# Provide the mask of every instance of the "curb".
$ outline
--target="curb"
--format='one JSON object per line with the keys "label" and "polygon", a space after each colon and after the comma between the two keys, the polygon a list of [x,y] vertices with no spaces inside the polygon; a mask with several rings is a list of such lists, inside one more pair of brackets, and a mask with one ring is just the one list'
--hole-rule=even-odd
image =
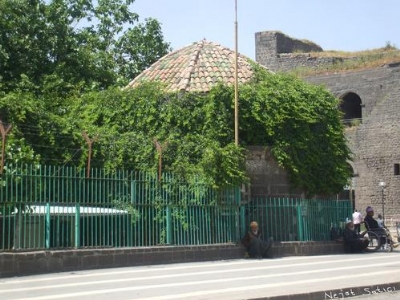
{"label": "curb", "polygon": [[378,294],[391,293],[395,292],[400,291],[400,282],[391,282],[393,283],[388,283],[376,285],[371,285],[352,287],[340,289],[319,291],[315,292],[306,293],[298,294],[285,295],[256,298],[246,299],[249,300],[320,300],[343,299],[352,298],[356,297],[365,296],[369,296]]}
{"label": "curb", "polygon": [[[230,244],[191,245],[169,245],[145,247],[115,248],[93,248],[54,250],[46,250],[26,252],[0,252],[0,278],[18,276],[83,270],[113,268],[132,266],[155,265],[160,264],[237,259],[243,258],[245,250],[243,246],[239,244]],[[271,254],[278,257],[295,256],[304,256],[328,254],[336,254],[343,253],[343,246],[333,241],[324,241],[322,242],[274,242]]]}

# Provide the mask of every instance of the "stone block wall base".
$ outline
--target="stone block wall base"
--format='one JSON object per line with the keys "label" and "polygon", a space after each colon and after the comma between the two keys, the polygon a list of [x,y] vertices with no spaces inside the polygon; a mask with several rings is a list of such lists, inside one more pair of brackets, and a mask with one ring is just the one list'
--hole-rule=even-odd
{"label": "stone block wall base", "polygon": [[[244,258],[244,249],[241,245],[233,244],[216,244],[214,245],[186,246],[166,246],[110,249],[90,249],[68,250],[21,252],[4,252],[0,253],[0,278],[18,276],[46,273],[63,272],[93,269],[162,264],[204,261],[239,259]],[[343,246],[335,242],[275,242],[271,252],[274,257],[333,254],[338,253],[343,253]]]}

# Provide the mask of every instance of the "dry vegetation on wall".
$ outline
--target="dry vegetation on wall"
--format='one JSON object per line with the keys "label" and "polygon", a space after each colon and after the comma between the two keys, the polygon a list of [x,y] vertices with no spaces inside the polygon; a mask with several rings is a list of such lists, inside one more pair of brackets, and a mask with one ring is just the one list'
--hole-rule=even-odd
{"label": "dry vegetation on wall", "polygon": [[[300,41],[305,44],[312,45],[312,46],[321,47],[321,46],[310,40],[306,39],[301,39]],[[317,53],[319,52],[314,52]]]}
{"label": "dry vegetation on wall", "polygon": [[367,50],[356,52],[334,51],[312,52],[310,53],[311,57],[318,58],[333,58],[337,60],[331,64],[325,64],[318,67],[299,67],[293,70],[292,73],[297,76],[303,77],[313,75],[317,75],[329,73],[334,73],[351,71],[364,70],[378,67],[395,62],[400,62],[400,49],[388,43],[385,47],[376,49]]}

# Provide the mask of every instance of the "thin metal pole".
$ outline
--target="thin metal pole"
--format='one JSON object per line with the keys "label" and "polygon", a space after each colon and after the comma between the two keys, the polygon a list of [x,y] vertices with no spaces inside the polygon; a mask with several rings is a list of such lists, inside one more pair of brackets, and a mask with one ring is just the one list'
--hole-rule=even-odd
{"label": "thin metal pole", "polygon": [[158,153],[159,158],[158,167],[158,181],[161,181],[162,177],[162,149],[163,151],[161,144],[155,139],[154,138],[154,143],[157,151]]}
{"label": "thin metal pole", "polygon": [[86,131],[84,131],[83,130],[82,135],[86,142],[88,146],[88,157],[87,162],[86,177],[89,178],[90,176],[90,168],[92,152],[92,147],[93,143],[97,140],[97,137],[90,139]]}
{"label": "thin metal pole", "polygon": [[235,0],[235,94],[234,113],[234,117],[235,137],[235,145],[239,146],[239,120],[238,89],[238,31],[237,10],[237,0]]}
{"label": "thin metal pole", "polygon": [[382,187],[382,214],[383,222],[385,221],[385,217],[384,202],[384,187]]}
{"label": "thin metal pole", "polygon": [[353,203],[353,193],[352,180],[350,184],[349,195],[349,200],[351,204],[353,210],[354,210]]}
{"label": "thin metal pole", "polygon": [[0,174],[2,174],[4,169],[5,159],[6,141],[7,135],[10,131],[12,127],[12,125],[10,124],[5,128],[1,120],[0,121],[0,130],[2,138],[2,153],[0,169]]}
{"label": "thin metal pole", "polygon": [[165,142],[162,144],[160,144],[158,140],[154,138],[154,144],[159,155],[158,160],[159,160],[158,173],[158,181],[161,181],[162,179],[162,159],[163,161],[162,154],[164,153],[162,153],[164,149],[168,144],[169,143]]}

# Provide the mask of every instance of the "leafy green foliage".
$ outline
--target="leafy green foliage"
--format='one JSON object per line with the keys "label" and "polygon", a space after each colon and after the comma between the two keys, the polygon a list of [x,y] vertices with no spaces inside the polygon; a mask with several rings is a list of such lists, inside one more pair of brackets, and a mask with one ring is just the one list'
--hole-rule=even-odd
{"label": "leafy green foliage", "polygon": [[244,158],[242,150],[232,144],[232,113],[230,99],[226,98],[227,102],[220,102],[218,94],[228,89],[222,86],[208,94],[185,94],[175,93],[165,94],[161,86],[152,83],[143,85],[135,89],[126,90],[112,89],[98,93],[89,93],[80,97],[71,113],[74,117],[71,121],[77,120],[75,127],[91,132],[92,137],[98,136],[94,153],[94,163],[103,161],[108,168],[135,168],[143,170],[158,170],[158,154],[154,142],[158,141],[162,146],[163,170],[175,172],[188,179],[196,175],[202,174],[208,184],[219,186],[241,183],[246,178],[243,166]]}
{"label": "leafy green foliage", "polygon": [[39,97],[30,92],[26,92],[22,89],[18,89],[13,92],[0,94],[0,119],[5,127],[12,123],[12,128],[7,136],[6,155],[8,162],[17,163],[26,163],[39,162],[51,164],[68,161],[73,153],[80,150],[79,143],[76,142],[77,138],[77,134],[72,127],[67,124],[67,119],[61,116],[64,115],[59,111],[60,107],[52,104],[51,99],[47,99],[43,97]]}
{"label": "leafy green foliage", "polygon": [[[84,130],[94,139],[92,166],[105,167],[112,169],[119,168],[157,171],[159,154],[154,144],[156,139],[162,146],[163,170],[174,172],[189,180],[202,176],[204,183],[219,187],[242,184],[247,179],[244,166],[245,154],[244,148],[233,146],[233,88],[221,85],[214,88],[208,93],[165,93],[162,86],[149,82],[133,89],[110,88],[104,91],[73,94],[62,102],[68,103],[61,112],[60,106],[44,96],[38,97],[21,88],[13,93],[4,94],[0,98],[0,110],[1,118],[14,125],[10,139],[8,156],[14,161],[71,164],[84,166],[87,158],[87,146],[81,135]],[[288,171],[293,184],[311,194],[334,194],[342,189],[350,175],[346,161],[349,157],[349,151],[346,145],[336,99],[322,87],[309,85],[291,76],[270,74],[258,69],[253,81],[240,87],[240,133],[241,145],[262,145],[270,147],[278,163]]]}
{"label": "leafy green foliage", "polygon": [[123,86],[136,75],[170,50],[169,44],[164,41],[160,24],[154,19],[147,20],[143,23],[138,23],[139,16],[130,10],[133,0],[94,1],[90,0],[54,0],[50,1],[38,0],[0,0],[0,122],[14,125],[8,137],[7,158],[14,162],[30,162],[39,160],[43,163],[62,164],[68,163],[79,164],[83,160],[82,155],[85,145],[80,133],[66,117],[70,112],[71,102],[82,93],[106,89],[115,85]]}
{"label": "leafy green foliage", "polygon": [[[237,185],[246,181],[244,162],[245,153],[243,148],[233,145],[233,88],[221,85],[214,88],[208,93],[165,93],[160,85],[148,82],[135,89],[123,90],[115,89],[84,95],[78,99],[72,113],[80,121],[75,126],[92,133],[99,138],[94,157],[99,162],[105,161],[108,167],[134,167],[146,170],[156,170],[158,165],[158,154],[154,145],[154,139],[163,145],[163,170],[175,172],[190,179],[194,174],[202,174],[207,181],[215,186]],[[263,145],[269,147],[280,165],[287,170],[294,186],[299,187],[310,195],[319,194],[331,195],[341,190],[350,176],[346,161],[349,155],[337,106],[339,101],[322,87],[310,85],[292,76],[271,74],[257,68],[253,81],[240,87],[240,133],[241,145]]]}
{"label": "leafy green foliage", "polygon": [[258,70],[254,81],[241,87],[241,136],[244,143],[254,145],[268,145],[280,165],[288,171],[292,183],[306,192],[310,195],[318,194],[331,195],[340,191],[347,182],[350,176],[347,160],[349,159],[349,152],[344,135],[344,131],[338,108],[338,100],[323,87],[308,84],[292,76],[280,74],[274,75]]}
{"label": "leafy green foliage", "polygon": [[126,84],[138,75],[153,63],[166,54],[171,50],[168,43],[164,42],[160,24],[157,20],[149,18],[151,19],[146,19],[144,23],[139,24],[135,27],[129,28],[125,31],[124,35],[119,38],[115,45],[115,59],[118,67],[119,81],[120,84]]}
{"label": "leafy green foliage", "polygon": [[[133,0],[94,1],[88,0],[15,1],[0,0],[0,120],[6,124],[13,123],[13,128],[10,134],[7,155],[13,162],[39,162],[43,163],[84,165],[87,157],[87,146],[81,135],[84,130],[94,139],[92,166],[147,170],[157,170],[160,153],[156,151],[155,140],[162,145],[163,170],[177,173],[189,180],[201,175],[205,183],[218,187],[241,184],[246,181],[244,148],[233,145],[233,88],[221,85],[215,87],[208,93],[166,93],[161,85],[149,83],[134,89],[122,90],[115,86],[123,86],[148,66],[170,50],[168,43],[164,43],[160,25],[156,20],[150,19],[138,24],[138,15],[129,10]],[[294,185],[311,194],[334,194],[345,185],[349,175],[346,161],[350,156],[345,142],[336,99],[323,88],[309,85],[291,76],[270,74],[255,66],[256,72],[253,81],[240,87],[240,132],[241,146],[260,145],[270,147],[278,163],[287,170]]]}
{"label": "leafy green foliage", "polygon": [[2,89],[11,92],[19,83],[24,75],[32,85],[31,91],[39,93],[51,91],[61,95],[80,88],[84,90],[93,89],[103,89],[116,84],[124,85],[129,80],[169,51],[169,44],[164,42],[160,24],[153,19],[134,25],[138,20],[138,15],[130,10],[129,6],[135,1],[131,0],[95,1],[89,0],[55,0],[49,1],[31,0],[0,0],[0,79],[3,84]]}

